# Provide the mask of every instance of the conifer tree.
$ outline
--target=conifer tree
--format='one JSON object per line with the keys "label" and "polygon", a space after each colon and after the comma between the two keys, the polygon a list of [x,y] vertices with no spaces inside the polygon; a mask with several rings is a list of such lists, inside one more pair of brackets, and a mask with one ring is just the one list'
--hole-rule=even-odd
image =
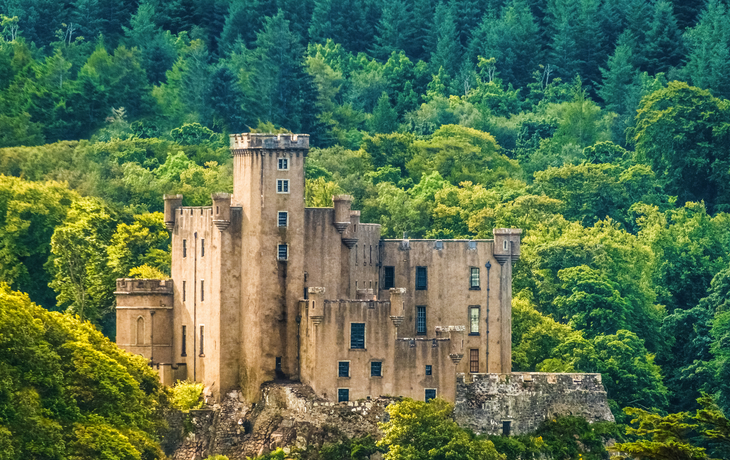
{"label": "conifer tree", "polygon": [[693,28],[687,31],[684,36],[689,50],[685,72],[692,84],[701,88],[711,90],[714,96],[730,97],[730,15],[725,4],[722,0],[709,0],[706,8],[701,15],[698,24]]}
{"label": "conifer tree", "polygon": [[368,17],[365,2],[358,0],[315,0],[311,23],[308,32],[311,41],[318,43],[325,43],[328,38],[342,45],[351,52],[366,52],[371,46],[374,34],[374,23],[370,22],[373,18]]}
{"label": "conifer tree", "polygon": [[414,48],[414,38],[416,35],[416,30],[413,25],[413,18],[410,6],[405,0],[393,0],[384,3],[381,17],[377,29],[377,33],[375,39],[375,44],[371,52],[377,58],[385,60],[390,56],[392,52],[405,51],[408,56],[412,57],[418,53]]}
{"label": "conifer tree", "polygon": [[676,18],[674,17],[672,4],[666,0],[658,0],[654,6],[654,12],[650,27],[646,33],[645,65],[643,69],[652,74],[660,72],[666,72],[670,69],[679,65],[683,56],[683,42]]}
{"label": "conifer tree", "polygon": [[448,5],[443,3],[439,4],[436,9],[434,24],[433,35],[435,42],[435,49],[431,56],[431,62],[432,69],[442,69],[451,77],[455,76],[459,70],[462,52],[456,20],[456,0],[451,0]]}
{"label": "conifer tree", "polygon": [[229,6],[228,14],[226,15],[224,25],[218,41],[218,46],[222,55],[229,55],[237,41],[240,40],[248,47],[252,45],[256,39],[256,34],[260,29],[262,17],[260,14],[261,6],[261,0],[239,0],[231,2]]}
{"label": "conifer tree", "polygon": [[149,80],[153,85],[165,81],[167,72],[172,66],[177,58],[177,52],[170,33],[162,31],[155,22],[156,11],[153,4],[143,1],[131,19],[129,28],[124,27],[125,41],[129,48],[137,47],[141,52],[141,65],[145,70]]}
{"label": "conifer tree", "polygon": [[412,47],[413,59],[420,60],[425,60],[429,58],[431,53],[435,48],[430,42],[430,35],[434,17],[434,5],[432,0],[411,0],[413,4],[412,9],[412,15],[414,34]]}
{"label": "conifer tree", "polygon": [[470,48],[470,59],[473,55],[496,58],[496,66],[504,83],[511,83],[518,86],[524,86],[532,80],[532,72],[538,67],[540,56],[540,44],[538,27],[527,0],[512,0],[503,8],[500,18],[496,20],[487,14],[482,21]]}
{"label": "conifer tree", "polygon": [[383,92],[377,103],[375,108],[368,122],[368,127],[370,132],[375,134],[380,133],[388,134],[396,131],[398,127],[397,118],[398,114],[392,106],[387,93]]}
{"label": "conifer tree", "polygon": [[626,43],[628,37],[630,37],[630,32],[626,31],[619,39],[618,44],[613,54],[608,58],[607,69],[601,68],[602,77],[602,84],[598,92],[605,104],[605,109],[621,115],[627,115],[632,108],[627,107],[627,96],[629,89],[633,84],[639,73],[633,63],[632,47]]}

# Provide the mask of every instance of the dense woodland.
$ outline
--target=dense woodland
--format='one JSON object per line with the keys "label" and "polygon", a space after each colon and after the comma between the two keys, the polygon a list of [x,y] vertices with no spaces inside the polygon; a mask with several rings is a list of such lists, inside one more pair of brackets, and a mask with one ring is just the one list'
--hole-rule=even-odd
{"label": "dense woodland", "polygon": [[[184,193],[186,205],[208,205],[211,192],[232,190],[228,132],[309,132],[312,142],[307,169],[307,205],[328,206],[334,193],[351,193],[366,222],[380,222],[387,237],[490,238],[492,227],[523,228],[522,258],[514,270],[514,370],[601,373],[618,423],[629,423],[639,409],[677,417],[660,422],[716,457],[719,448],[698,432],[694,411],[730,411],[730,100],[730,9],[727,0],[296,0],[0,0],[0,279],[10,286],[0,294],[0,458],[87,458],[73,443],[79,432],[104,423],[91,409],[58,402],[66,387],[36,362],[1,350],[60,348],[63,361],[76,352],[63,342],[105,344],[91,329],[75,342],[64,321],[88,321],[113,340],[114,279],[121,276],[164,277],[169,271],[169,236],[161,219],[162,193]],[[32,306],[32,316],[15,318],[13,308],[30,300],[7,289],[24,292],[43,309],[75,315],[48,316]],[[109,423],[155,434],[151,414]],[[127,368],[139,383],[148,375],[107,349],[98,359]],[[44,447],[15,433],[47,429],[54,433]],[[49,323],[38,344],[11,332]],[[148,384],[140,401],[164,391]],[[131,449],[142,453],[147,438],[140,434]],[[103,439],[103,429],[85,434],[86,439]],[[658,436],[650,430],[633,436]]]}

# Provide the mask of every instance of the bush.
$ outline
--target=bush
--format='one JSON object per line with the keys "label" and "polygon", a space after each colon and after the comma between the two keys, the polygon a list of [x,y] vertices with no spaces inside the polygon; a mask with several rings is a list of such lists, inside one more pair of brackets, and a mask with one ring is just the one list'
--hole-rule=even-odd
{"label": "bush", "polygon": [[178,381],[172,389],[172,394],[171,403],[173,407],[183,412],[188,412],[194,409],[200,409],[204,403],[203,399],[201,398],[204,387],[203,383],[198,383],[187,380],[185,381]]}

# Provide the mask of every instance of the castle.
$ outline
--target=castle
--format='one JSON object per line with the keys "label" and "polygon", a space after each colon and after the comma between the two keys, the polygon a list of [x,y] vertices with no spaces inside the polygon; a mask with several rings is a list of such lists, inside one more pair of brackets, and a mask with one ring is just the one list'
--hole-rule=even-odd
{"label": "castle", "polygon": [[308,135],[231,134],[230,145],[234,160],[234,194],[214,193],[211,207],[182,207],[182,195],[165,195],[164,219],[172,235],[172,280],[117,280],[117,343],[127,351],[145,356],[158,369],[164,384],[187,378],[205,383],[215,399],[239,387],[250,401],[258,399],[261,383],[273,380],[298,380],[311,386],[318,395],[333,401],[346,401],[382,395],[401,395],[424,401],[437,396],[455,402],[458,374],[511,373],[511,337],[512,263],[520,257],[520,229],[494,229],[494,240],[442,240],[382,239],[380,225],[360,222],[360,212],[351,210],[351,196],[334,196],[334,208],[305,208],[305,162],[309,145]]}

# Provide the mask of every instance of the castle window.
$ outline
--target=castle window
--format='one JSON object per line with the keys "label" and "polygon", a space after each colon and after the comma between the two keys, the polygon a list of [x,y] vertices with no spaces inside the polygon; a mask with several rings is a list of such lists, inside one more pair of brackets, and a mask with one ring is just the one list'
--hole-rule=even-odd
{"label": "castle window", "polygon": [[479,371],[479,349],[470,349],[470,358],[469,362],[470,364],[470,368],[469,372],[472,373],[478,373]]}
{"label": "castle window", "polygon": [[278,179],[277,182],[277,193],[283,193],[288,194],[289,192],[289,180],[285,179]]}
{"label": "castle window", "polygon": [[289,170],[288,159],[284,158],[279,158],[278,161],[278,170]]}
{"label": "castle window", "polygon": [[372,245],[369,245],[369,264],[372,265]]}
{"label": "castle window", "polygon": [[480,310],[480,306],[469,306],[469,335],[479,335]]}
{"label": "castle window", "polygon": [[378,361],[373,361],[375,362],[371,362],[371,377],[381,377],[382,375],[382,362]]}
{"label": "castle window", "polygon": [[200,282],[201,296],[200,298],[201,302],[204,301],[204,280],[201,280]]}
{"label": "castle window", "polygon": [[470,272],[470,289],[475,290],[479,290],[480,288],[480,269],[477,267],[471,267]]}
{"label": "castle window", "polygon": [[201,239],[201,257],[204,257],[205,253],[205,239]]}
{"label": "castle window", "polygon": [[427,290],[427,267],[419,266],[421,267],[416,267],[416,285],[415,290]]}
{"label": "castle window", "polygon": [[182,243],[183,247],[183,257],[184,259],[187,255],[187,243],[185,239],[184,238]]}
{"label": "castle window", "polygon": [[503,421],[502,424],[502,435],[505,436],[510,436],[511,428],[511,421]]}
{"label": "castle window", "polygon": [[383,289],[390,289],[395,287],[394,278],[394,266],[384,266],[383,283]]}
{"label": "castle window", "polygon": [[350,367],[349,369],[350,362],[348,361],[339,361],[338,364],[338,377],[343,378],[349,378],[350,376]]}
{"label": "castle window", "polygon": [[184,324],[182,327],[182,334],[181,341],[182,349],[181,356],[187,356],[186,351],[186,327]]}
{"label": "castle window", "polygon": [[508,247],[508,241],[504,240],[506,241],[503,241],[503,250],[507,251]]}
{"label": "castle window", "polygon": [[289,260],[288,259],[288,245],[284,244],[279,244],[278,247],[278,260],[283,261]]}
{"label": "castle window", "polygon": [[279,211],[278,214],[278,227],[287,227],[288,225],[288,213],[285,211]]}
{"label": "castle window", "polygon": [[183,280],[182,289],[182,299],[184,303],[186,300],[186,281]]}
{"label": "castle window", "polygon": [[426,315],[426,306],[417,306],[416,327],[416,333],[419,335],[425,335],[427,330]]}
{"label": "castle window", "polygon": [[425,389],[425,402],[429,402],[431,400],[436,398],[436,389]]}
{"label": "castle window", "polygon": [[349,400],[349,389],[345,389],[341,388],[339,389],[338,390],[338,402],[348,402]]}
{"label": "castle window", "polygon": [[136,345],[140,346],[145,344],[145,323],[144,318],[140,316],[137,320],[136,327]]}
{"label": "castle window", "polygon": [[426,365],[425,368],[425,375],[427,376],[431,376],[432,374],[432,365]]}
{"label": "castle window", "polygon": [[351,349],[365,349],[365,323],[351,323]]}
{"label": "castle window", "polygon": [[276,357],[275,360],[275,370],[278,371],[282,371],[282,357]]}
{"label": "castle window", "polygon": [[204,325],[200,325],[200,351],[199,356],[204,357]]}

